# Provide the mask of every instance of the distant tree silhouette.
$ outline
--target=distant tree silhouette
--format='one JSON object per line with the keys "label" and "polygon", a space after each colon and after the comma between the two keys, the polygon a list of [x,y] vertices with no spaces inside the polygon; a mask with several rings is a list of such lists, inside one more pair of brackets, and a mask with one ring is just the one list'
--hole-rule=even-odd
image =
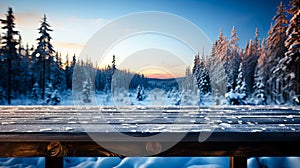
{"label": "distant tree silhouette", "polygon": [[2,45],[2,49],[4,57],[7,63],[8,69],[8,77],[7,94],[7,98],[8,104],[11,104],[12,84],[13,73],[16,73],[16,70],[13,68],[16,68],[13,63],[19,61],[18,59],[17,48],[18,42],[16,39],[17,34],[18,36],[18,31],[14,30],[15,26],[15,22],[14,24],[15,19],[12,8],[9,7],[6,17],[6,19],[2,19],[0,20],[1,22],[4,26],[2,28],[7,31],[4,33]]}
{"label": "distant tree silhouette", "polygon": [[47,18],[45,14],[42,20],[40,28],[38,30],[41,35],[38,39],[37,37],[38,45],[33,55],[37,58],[36,65],[37,71],[41,73],[37,74],[36,73],[36,78],[38,78],[40,82],[39,82],[41,86],[41,98],[44,99],[45,97],[45,92],[46,82],[50,83],[50,65],[52,61],[53,63],[53,53],[55,52],[52,45],[50,41],[52,39],[49,33],[48,32],[52,31],[49,24],[47,22]]}

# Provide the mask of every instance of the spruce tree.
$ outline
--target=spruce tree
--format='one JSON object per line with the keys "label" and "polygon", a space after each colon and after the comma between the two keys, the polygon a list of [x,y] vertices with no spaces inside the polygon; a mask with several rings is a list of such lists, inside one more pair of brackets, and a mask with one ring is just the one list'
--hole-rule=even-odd
{"label": "spruce tree", "polygon": [[235,92],[237,95],[238,104],[242,105],[245,104],[245,100],[247,97],[247,91],[245,79],[243,71],[243,65],[241,62],[239,68],[238,72],[239,72],[238,76],[236,80],[236,85],[237,85],[235,89]]}
{"label": "spruce tree", "polygon": [[0,86],[0,105],[4,105],[6,101],[6,96],[5,91],[1,85]]}
{"label": "spruce tree", "polygon": [[38,83],[35,83],[32,89],[31,98],[36,102],[38,102],[40,98],[40,89]]}
{"label": "spruce tree", "polygon": [[270,29],[268,38],[267,39],[267,43],[268,54],[266,70],[267,71],[266,75],[267,81],[267,92],[270,96],[272,102],[279,103],[282,96],[281,91],[281,87],[283,80],[283,75],[282,77],[283,72],[280,67],[279,62],[284,56],[284,54],[287,50],[287,49],[284,43],[286,38],[286,33],[285,33],[288,25],[287,14],[282,2],[281,2],[279,6],[278,7],[277,13],[273,18],[273,25]]}
{"label": "spruce tree", "polygon": [[116,66],[116,62],[115,55],[113,55],[112,65],[111,70],[112,76],[114,74],[117,69]]}
{"label": "spruce tree", "polygon": [[231,33],[231,39],[229,43],[228,61],[228,65],[227,69],[228,75],[227,73],[228,81],[228,86],[235,88],[236,85],[235,80],[237,78],[238,74],[239,65],[241,61],[240,52],[240,50],[238,46],[238,41],[239,39],[237,35],[235,27],[233,27]]}
{"label": "spruce tree", "polygon": [[139,101],[141,101],[145,99],[144,90],[144,89],[140,84],[137,88],[137,94],[136,99]]}
{"label": "spruce tree", "polygon": [[[195,56],[194,61],[194,63],[192,71],[192,74],[196,82],[198,87],[199,87],[200,81],[200,60],[199,53]],[[187,71],[191,71],[189,70],[186,71],[186,74],[188,74]]]}
{"label": "spruce tree", "polygon": [[52,87],[54,86],[50,83],[48,83],[46,88],[45,91],[45,96],[44,103],[47,105],[58,105],[61,101],[61,97],[58,90],[55,88]]}
{"label": "spruce tree", "polygon": [[211,88],[209,75],[208,70],[206,67],[205,63],[202,60],[200,63],[200,71],[201,69],[199,76],[199,87],[200,93],[201,95],[205,95],[211,92]]}
{"label": "spruce tree", "polygon": [[258,62],[255,72],[254,79],[254,89],[253,87],[254,93],[252,97],[255,105],[256,104],[260,104],[264,105],[267,104],[267,92],[266,87],[267,79],[269,75],[268,67],[267,56],[268,53],[266,49],[265,41],[263,38],[261,46],[260,51]]}
{"label": "spruce tree", "polygon": [[83,83],[83,102],[85,103],[89,103],[91,102],[91,98],[89,97],[91,97],[90,93],[91,95],[91,85],[89,81],[87,80],[86,79]]}
{"label": "spruce tree", "polygon": [[49,33],[53,29],[50,29],[50,25],[48,24],[46,15],[44,15],[43,19],[42,19],[40,28],[38,30],[41,35],[38,39],[37,37],[38,44],[36,49],[33,54],[37,59],[37,62],[35,62],[35,69],[38,70],[39,74],[36,74],[36,78],[39,79],[39,82],[41,86],[41,98],[44,99],[45,97],[45,93],[46,85],[47,81],[49,84],[51,81],[50,77],[51,69],[50,71],[50,66],[54,59],[53,60],[53,55],[55,52],[51,43],[51,39],[52,39]]}
{"label": "spruce tree", "polygon": [[15,82],[13,82],[13,79],[17,77],[13,75],[18,75],[18,71],[14,68],[19,68],[14,64],[18,64],[19,59],[17,51],[18,40],[16,38],[17,34],[18,36],[18,31],[15,30],[15,17],[14,17],[12,8],[9,7],[6,17],[6,19],[2,19],[0,20],[1,22],[4,26],[2,28],[7,31],[5,32],[3,37],[2,38],[2,48],[5,61],[7,64],[7,71],[8,69],[7,76],[7,100],[8,104],[11,104],[12,92],[12,91],[15,87]]}
{"label": "spruce tree", "polygon": [[54,85],[52,86],[56,88],[61,92],[67,89],[66,83],[66,79],[65,74],[62,63],[61,58],[61,54],[57,53],[56,52],[55,58],[50,65],[52,66],[50,68],[51,72],[50,77],[51,83]]}
{"label": "spruce tree", "polygon": [[300,98],[295,95],[300,93],[300,85],[299,87],[300,79],[300,39],[300,0],[292,0],[291,3],[291,7],[289,11],[289,12],[292,16],[286,32],[287,39],[285,41],[285,46],[287,49],[286,54],[285,52],[285,57],[282,58],[279,63],[280,67],[283,72],[284,87],[282,88],[286,102],[290,102],[298,104]]}
{"label": "spruce tree", "polygon": [[263,77],[262,77],[260,72],[259,67],[257,67],[255,73],[254,78],[254,82],[255,80],[253,91],[254,89],[253,99],[254,99],[253,101],[255,105],[266,105],[266,98],[265,85],[263,81]]}
{"label": "spruce tree", "polygon": [[244,77],[245,75],[245,79],[247,90],[247,91],[249,94],[253,93],[254,77],[255,70],[259,56],[260,44],[258,36],[258,29],[256,29],[255,36],[254,40],[250,39],[249,43],[247,43],[246,47],[243,54],[243,65],[245,72]]}
{"label": "spruce tree", "polygon": [[210,77],[211,81],[211,86],[213,95],[225,95],[226,91],[226,75],[221,58],[221,52],[224,38],[223,35],[222,30],[221,28],[220,33],[218,40],[213,44],[212,49],[211,55],[208,59],[207,67],[208,67]]}

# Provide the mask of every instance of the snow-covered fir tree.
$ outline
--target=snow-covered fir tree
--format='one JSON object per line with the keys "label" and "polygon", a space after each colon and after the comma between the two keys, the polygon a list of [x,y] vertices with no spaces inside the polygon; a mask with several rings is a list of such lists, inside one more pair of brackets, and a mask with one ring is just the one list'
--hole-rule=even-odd
{"label": "snow-covered fir tree", "polygon": [[197,82],[195,78],[193,76],[191,72],[190,67],[187,67],[186,70],[185,78],[182,84],[181,85],[181,99],[180,101],[181,105],[199,105],[199,91],[197,86]]}
{"label": "snow-covered fir tree", "polygon": [[201,104],[205,104],[209,102],[208,98],[209,99],[211,95],[211,87],[209,73],[207,68],[206,67],[205,63],[202,61],[200,62],[200,66],[199,83],[198,87],[199,91],[199,99],[200,97],[199,103]]}
{"label": "snow-covered fir tree", "polygon": [[53,29],[50,29],[50,25],[48,24],[46,15],[44,15],[43,19],[42,19],[40,28],[38,30],[41,35],[38,39],[37,37],[38,44],[36,49],[33,54],[33,57],[37,57],[36,61],[33,66],[34,73],[34,77],[38,80],[41,88],[41,98],[45,100],[45,96],[46,84],[47,82],[51,82],[50,76],[51,72],[50,70],[51,64],[54,61],[53,56],[54,52],[55,52],[51,43],[52,38],[49,33]]}
{"label": "snow-covered fir tree", "polygon": [[208,69],[207,69],[205,64],[202,60],[200,63],[200,65],[199,84],[198,86],[200,91],[202,95],[204,95],[211,92],[210,78],[209,76]]}
{"label": "snow-covered fir tree", "polygon": [[[1,82],[5,83],[6,88],[7,92],[7,103],[11,105],[12,92],[18,90],[18,86],[20,86],[19,79],[18,79],[20,71],[19,68],[20,59],[17,50],[18,41],[16,37],[17,37],[19,33],[15,29],[15,19],[12,8],[8,8],[8,13],[7,11],[6,19],[2,19],[0,20],[3,25],[4,32],[5,31],[6,31],[2,37],[1,36],[2,42],[2,46],[1,50],[3,54],[4,60],[3,58],[4,66],[6,63],[7,67],[7,71],[1,74]],[[3,68],[5,67],[0,67]]]}
{"label": "snow-covered fir tree", "polygon": [[83,91],[82,95],[83,93],[83,102],[86,103],[90,103],[91,101],[91,94],[90,96],[91,92],[91,83],[87,80],[86,79],[83,83],[83,88],[82,93]]}
{"label": "snow-covered fir tree", "polygon": [[4,105],[6,101],[6,96],[5,91],[1,85],[0,88],[0,105]]}
{"label": "snow-covered fir tree", "polygon": [[239,95],[239,99],[241,100],[245,100],[247,96],[246,82],[245,81],[243,65],[241,62],[239,68],[238,72],[239,72],[238,76],[237,81],[236,80],[237,85],[235,89],[236,93]]}
{"label": "snow-covered fir tree", "polygon": [[116,64],[116,60],[115,55],[113,55],[112,66],[111,65],[111,70],[112,76],[114,74],[117,69]]}
{"label": "snow-covered fir tree", "polygon": [[[209,74],[208,70],[206,66],[206,64],[203,59],[204,58],[204,54],[203,52],[201,60],[198,53],[197,55],[196,55],[194,60],[193,73],[192,75],[194,79],[194,81],[196,81],[197,88],[199,89],[200,95],[200,100],[202,95],[203,96],[209,93],[211,93],[211,88]],[[186,76],[189,76],[188,72],[187,71]]]}
{"label": "snow-covered fir tree", "polygon": [[254,79],[254,85],[253,92],[251,100],[253,104],[258,104],[263,105],[267,104],[267,94],[266,89],[267,77],[269,76],[267,54],[268,54],[267,51],[265,43],[265,41],[263,38],[262,42],[259,55],[257,66],[255,70]]}
{"label": "snow-covered fir tree", "polygon": [[238,78],[236,80],[236,85],[235,89],[231,89],[225,96],[228,102],[228,104],[233,105],[243,105],[247,103],[245,101],[247,97],[247,91],[245,79],[243,73],[243,64],[241,63],[240,62]]}
{"label": "snow-covered fir tree", "polygon": [[287,49],[284,44],[284,42],[286,38],[286,33],[285,33],[288,25],[287,14],[282,2],[281,2],[279,6],[278,7],[277,13],[273,18],[273,26],[271,26],[267,40],[268,46],[268,55],[266,67],[265,72],[266,70],[266,74],[265,78],[268,79],[267,82],[267,94],[270,95],[270,101],[279,104],[283,103],[282,102],[282,94],[281,89],[283,82],[282,76],[283,72],[279,66],[279,61],[284,57],[284,53],[288,50]]}
{"label": "snow-covered fir tree", "polygon": [[137,90],[137,94],[136,98],[138,101],[142,101],[146,98],[144,90],[144,87],[140,85],[138,85]]}
{"label": "snow-covered fir tree", "polygon": [[208,65],[209,75],[210,76],[212,92],[213,96],[221,95],[225,95],[226,91],[226,79],[227,79],[225,71],[223,67],[223,64],[221,59],[219,53],[218,49],[220,49],[222,44],[222,41],[223,35],[221,30],[219,39],[213,44],[212,48],[212,52],[210,57],[209,57],[207,65]]}
{"label": "snow-covered fir tree", "polygon": [[[193,78],[195,79],[197,85],[199,86],[200,82],[200,75],[201,71],[200,66],[200,58],[199,53],[195,56],[194,61],[194,63],[192,71]],[[189,66],[187,69],[186,67],[186,74],[187,80],[190,75],[189,73],[190,71]]]}
{"label": "snow-covered fir tree", "polygon": [[21,60],[19,68],[20,70],[19,78],[21,85],[20,87],[19,85],[19,94],[22,95],[30,97],[31,93],[31,89],[34,83],[34,80],[31,79],[30,76],[32,73],[30,69],[31,64],[32,60],[30,54],[30,50],[28,45],[27,43],[25,49],[21,44],[21,37],[20,35],[19,41],[20,43],[19,48],[20,62]]}
{"label": "snow-covered fir tree", "polygon": [[69,57],[67,53],[66,60],[65,76],[66,80],[66,86],[68,90],[72,89],[72,80],[73,76],[74,68],[76,64],[76,55],[74,54],[72,58],[72,60],[73,61],[69,62]]}
{"label": "snow-covered fir tree", "polygon": [[254,84],[254,90],[253,88],[254,92],[253,96],[252,100],[253,98],[253,103],[256,105],[266,105],[267,101],[266,103],[266,98],[265,85],[263,80],[262,73],[260,71],[259,67],[257,67],[255,72],[254,81],[255,81]]}
{"label": "snow-covered fir tree", "polygon": [[[262,39],[261,47],[259,51],[259,56],[256,69],[257,70],[257,74],[254,74],[260,77],[262,81],[265,85],[266,86],[269,75],[268,64],[268,51],[266,43],[266,40],[264,39]],[[267,95],[267,90],[266,93]]]}
{"label": "snow-covered fir tree", "polygon": [[285,100],[285,102],[291,102],[289,103],[299,104],[299,96],[296,95],[300,93],[300,84],[299,86],[300,80],[300,26],[300,1],[298,0],[292,0],[291,3],[291,7],[289,11],[289,12],[292,16],[289,23],[288,27],[286,31],[287,38],[285,41],[285,47],[287,48],[287,52],[286,52],[284,57],[279,61],[279,65],[281,69],[283,72],[283,77],[284,87],[282,87],[283,96]]}
{"label": "snow-covered fir tree", "polygon": [[51,83],[48,83],[46,88],[45,91],[45,98],[44,103],[47,105],[58,105],[61,101],[61,97],[59,92],[58,89],[54,89]]}
{"label": "snow-covered fir tree", "polygon": [[259,38],[258,29],[256,29],[255,36],[254,40],[250,39],[249,44],[248,42],[244,51],[242,60],[244,65],[243,65],[245,72],[244,77],[245,75],[245,79],[247,90],[249,93],[253,93],[254,77],[255,69],[257,65],[258,57],[259,59],[260,42]]}
{"label": "snow-covered fir tree", "polygon": [[60,54],[57,52],[53,61],[52,60],[50,66],[51,64],[50,71],[51,69],[50,79],[52,82],[53,87],[57,88],[60,92],[62,92],[67,89],[66,82],[65,71],[64,73],[63,64],[61,58],[61,54]]}
{"label": "snow-covered fir tree", "polygon": [[183,89],[183,90],[187,91],[188,90],[193,90],[195,89],[197,84],[196,83],[195,79],[192,74],[190,68],[191,67],[186,67],[185,76],[185,78],[182,85]]}
{"label": "snow-covered fir tree", "polygon": [[172,102],[172,105],[180,105],[181,100],[181,96],[179,95],[181,95],[179,90],[174,87],[168,92],[168,98],[171,98]]}
{"label": "snow-covered fir tree", "polygon": [[33,87],[32,89],[31,98],[36,102],[38,102],[39,101],[41,97],[40,98],[41,95],[39,86],[37,82],[36,82]]}
{"label": "snow-covered fir tree", "polygon": [[238,46],[238,41],[239,39],[237,35],[235,27],[233,27],[231,33],[231,38],[229,42],[229,47],[227,53],[227,60],[224,62],[227,66],[225,70],[227,73],[227,84],[228,88],[235,88],[236,85],[235,80],[237,78],[238,74],[239,65],[241,61],[240,52],[240,50]]}

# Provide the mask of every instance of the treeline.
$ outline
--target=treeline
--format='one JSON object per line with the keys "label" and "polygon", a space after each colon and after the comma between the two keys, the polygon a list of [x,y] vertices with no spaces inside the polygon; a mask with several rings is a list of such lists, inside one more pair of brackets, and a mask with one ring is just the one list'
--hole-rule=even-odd
{"label": "treeline", "polygon": [[287,8],[281,2],[278,8],[277,12],[272,21],[267,39],[260,39],[258,28],[256,30],[254,39],[250,39],[244,48],[239,48],[238,43],[239,39],[235,28],[233,26],[230,39],[223,35],[222,28],[220,31],[219,37],[213,44],[212,51],[209,59],[200,58],[198,54],[195,58],[193,70],[193,75],[200,91],[205,94],[211,91],[214,96],[219,95],[225,96],[229,104],[299,104],[300,84],[300,0],[291,0]]}
{"label": "treeline", "polygon": [[[52,44],[52,38],[49,33],[53,31],[49,24],[46,15],[43,16],[40,27],[38,29],[38,35],[36,48],[34,45],[30,46],[29,44],[24,45],[22,41],[22,37],[20,32],[16,31],[15,19],[12,8],[9,8],[5,18],[0,20],[2,26],[0,40],[1,44],[0,51],[0,104],[11,104],[13,99],[23,98],[24,99],[28,98],[34,100],[36,104],[59,104],[61,100],[61,94],[71,94],[75,64],[78,69],[87,68],[92,68],[95,76],[93,77],[94,81],[89,81],[91,86],[88,92],[92,92],[94,88],[97,92],[109,92],[111,89],[111,84],[113,76],[116,71],[122,74],[122,76],[129,76],[133,79],[130,85],[131,88],[135,88],[139,85],[146,85],[145,79],[143,75],[130,73],[129,71],[120,71],[116,68],[115,61],[115,57],[113,56],[112,64],[104,68],[99,68],[91,62],[87,60],[76,60],[75,54],[70,61],[68,54],[66,57],[66,61],[62,62],[62,57],[60,53],[56,52]],[[80,86],[84,87],[82,83]]]}

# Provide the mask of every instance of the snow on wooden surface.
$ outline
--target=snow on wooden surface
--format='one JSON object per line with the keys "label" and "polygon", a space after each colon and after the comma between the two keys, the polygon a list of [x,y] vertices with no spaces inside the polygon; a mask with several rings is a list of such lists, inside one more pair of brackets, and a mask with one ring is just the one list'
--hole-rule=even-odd
{"label": "snow on wooden surface", "polygon": [[140,107],[136,106],[120,107],[80,106],[0,106],[0,132],[5,133],[11,132],[22,133],[44,133],[57,132],[66,133],[89,132],[138,132],[142,133],[169,132],[263,132],[299,132],[300,128],[300,107],[292,106],[285,106],[281,107],[271,106],[225,106],[203,107],[181,107],[177,106],[157,107]]}

